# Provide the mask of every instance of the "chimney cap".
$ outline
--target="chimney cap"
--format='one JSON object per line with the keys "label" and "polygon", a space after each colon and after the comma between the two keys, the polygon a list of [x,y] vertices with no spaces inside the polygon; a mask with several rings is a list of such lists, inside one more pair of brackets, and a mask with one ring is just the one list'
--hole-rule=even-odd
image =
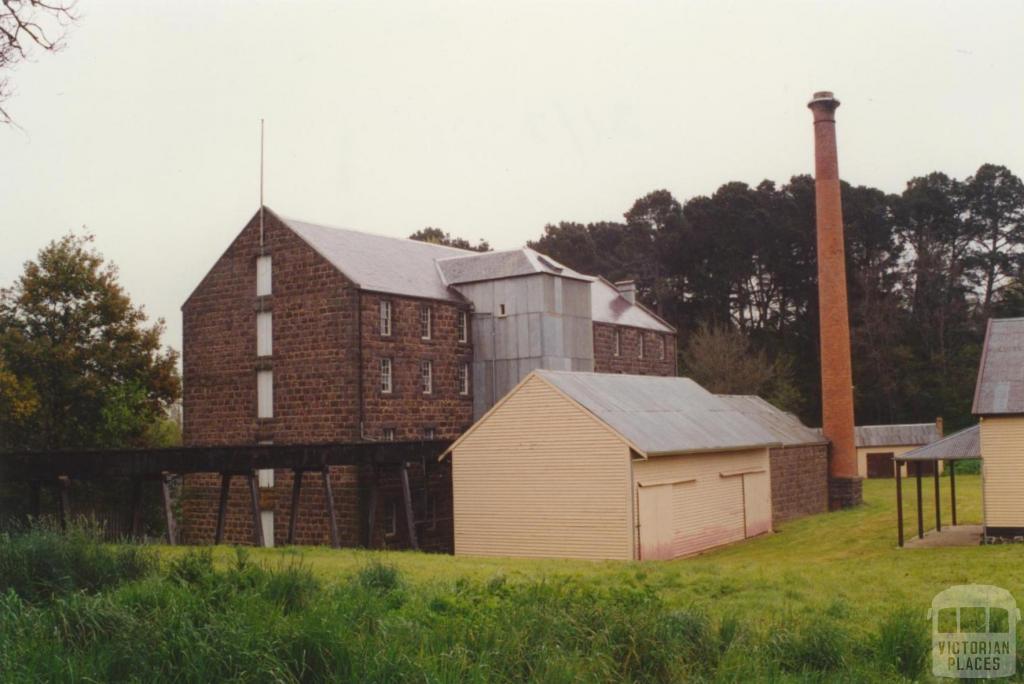
{"label": "chimney cap", "polygon": [[839,106],[840,102],[836,99],[831,91],[818,91],[813,94],[812,99],[808,103],[808,107],[812,107],[818,104],[830,105],[833,109]]}

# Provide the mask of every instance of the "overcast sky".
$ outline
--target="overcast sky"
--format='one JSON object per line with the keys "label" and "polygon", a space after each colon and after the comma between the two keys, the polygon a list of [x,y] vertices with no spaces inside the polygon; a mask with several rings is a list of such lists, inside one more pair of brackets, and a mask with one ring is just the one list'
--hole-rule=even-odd
{"label": "overcast sky", "polygon": [[258,206],[259,118],[266,118],[266,205],[286,216],[402,237],[429,224],[470,239],[486,238],[495,248],[513,248],[538,235],[547,222],[617,220],[638,196],[665,187],[681,200],[712,192],[725,181],[783,180],[812,170],[812,127],[806,104],[813,90],[832,89],[843,103],[837,114],[841,174],[846,180],[898,193],[907,179],[936,169],[964,178],[985,162],[1001,163],[1024,175],[1024,2],[619,2],[393,3],[78,0],[81,18],[60,55],[40,55],[11,74],[16,93],[6,107],[22,128],[0,127],[0,284],[9,285],[43,243],[87,225],[135,301],[168,323],[167,343],[180,350],[180,305]]}

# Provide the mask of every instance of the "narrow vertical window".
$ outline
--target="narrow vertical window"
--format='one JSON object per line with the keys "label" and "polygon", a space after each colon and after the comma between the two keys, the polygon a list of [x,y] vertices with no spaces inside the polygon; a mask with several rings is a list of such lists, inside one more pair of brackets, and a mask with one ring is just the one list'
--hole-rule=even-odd
{"label": "narrow vertical window", "polygon": [[384,437],[384,441],[395,441],[395,428],[385,428],[383,432]]}
{"label": "narrow vertical window", "polygon": [[432,327],[432,311],[430,306],[422,306],[420,310],[420,316],[421,338],[427,340],[431,339]]}
{"label": "narrow vertical window", "polygon": [[272,264],[270,256],[261,256],[257,258],[256,267],[257,274],[256,293],[257,296],[261,296],[270,295],[272,291]]}
{"label": "narrow vertical window", "polygon": [[397,533],[397,502],[392,498],[385,506],[385,514],[382,523],[384,533],[386,537],[394,537]]}
{"label": "narrow vertical window", "polygon": [[424,434],[426,440],[434,440],[436,435],[435,428],[431,427],[427,427]]}
{"label": "narrow vertical window", "polygon": [[273,418],[273,372],[270,370],[262,370],[257,372],[257,402],[258,418]]}
{"label": "narrow vertical window", "polygon": [[614,333],[614,340],[613,355],[617,357],[621,355],[621,334],[619,330],[615,328]]}
{"label": "narrow vertical window", "polygon": [[428,360],[423,360],[421,363],[421,370],[422,388],[423,394],[432,394],[432,362]]}
{"label": "narrow vertical window", "polygon": [[272,348],[272,312],[257,312],[257,356],[271,356],[273,351]]}
{"label": "narrow vertical window", "polygon": [[665,360],[666,350],[666,339],[663,335],[659,337],[659,356],[660,360]]}
{"label": "narrow vertical window", "polygon": [[390,336],[392,333],[392,305],[390,301],[386,300],[382,300],[380,303],[380,336]]}
{"label": "narrow vertical window", "polygon": [[[274,469],[257,469],[258,484],[261,489],[272,489],[275,485],[275,473]],[[271,440],[258,441],[258,445],[263,446],[268,446],[274,444]]]}
{"label": "narrow vertical window", "polygon": [[638,358],[643,359],[645,356],[645,337],[643,332],[638,332]]}
{"label": "narrow vertical window", "polygon": [[458,374],[459,394],[464,396],[469,394],[469,364],[464,363],[459,366]]}
{"label": "narrow vertical window", "polygon": [[384,358],[380,360],[380,388],[382,393],[389,394],[392,392],[392,360],[389,358]]}
{"label": "narrow vertical window", "polygon": [[463,343],[468,342],[468,313],[460,310],[458,320],[458,342]]}

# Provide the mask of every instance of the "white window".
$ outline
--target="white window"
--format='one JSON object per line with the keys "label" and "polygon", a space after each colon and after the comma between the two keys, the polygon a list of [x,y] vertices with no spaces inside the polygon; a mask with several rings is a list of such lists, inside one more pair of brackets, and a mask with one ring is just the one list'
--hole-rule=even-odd
{"label": "white window", "polygon": [[272,355],[272,312],[257,312],[257,356],[268,356]]}
{"label": "white window", "polygon": [[256,295],[261,296],[270,295],[272,291],[272,262],[270,256],[259,256],[256,263],[257,271]]}
{"label": "white window", "polygon": [[395,428],[385,428],[383,432],[384,440],[387,441],[395,441]]}
{"label": "white window", "polygon": [[263,532],[264,547],[270,548],[274,547],[274,510],[264,510],[260,512],[262,532]]}
{"label": "white window", "polygon": [[273,372],[270,370],[262,370],[257,372],[257,400],[258,418],[273,418]]}
{"label": "white window", "polygon": [[621,355],[621,333],[617,328],[614,332],[614,342],[613,355],[617,357]]}
{"label": "white window", "polygon": [[389,394],[392,392],[392,360],[389,358],[384,358],[380,360],[380,388],[382,393]]}
{"label": "white window", "polygon": [[641,331],[638,335],[638,358],[643,359],[645,356],[645,336]]}
{"label": "white window", "polygon": [[421,363],[421,372],[422,388],[423,394],[432,394],[432,362],[428,360],[423,360]]}
{"label": "white window", "polygon": [[430,306],[422,306],[420,310],[421,339],[431,339],[432,327],[432,311]]}
{"label": "white window", "polygon": [[468,314],[464,311],[459,312],[458,325],[458,342],[463,343],[468,342]]}
{"label": "white window", "polygon": [[659,336],[659,356],[660,360],[665,360],[666,348],[666,341],[665,336]]}
{"label": "white window", "polygon": [[464,363],[459,366],[458,374],[459,394],[464,396],[469,394],[469,364]]}
{"label": "white window", "polygon": [[380,303],[380,336],[390,336],[392,333],[392,305],[390,301],[382,300]]}
{"label": "white window", "polygon": [[[257,472],[258,484],[260,488],[267,489],[267,488],[272,489],[274,486],[274,475],[275,471],[272,469],[258,469]],[[273,444],[273,441],[263,440],[256,443],[261,446],[268,446]]]}

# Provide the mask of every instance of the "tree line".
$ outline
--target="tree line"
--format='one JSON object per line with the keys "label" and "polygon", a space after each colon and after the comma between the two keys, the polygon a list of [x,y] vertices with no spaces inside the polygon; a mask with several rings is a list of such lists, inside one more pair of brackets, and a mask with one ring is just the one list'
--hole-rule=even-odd
{"label": "tree line", "polygon": [[[530,246],[577,270],[615,280],[636,279],[641,300],[679,329],[683,372],[705,382],[713,391],[747,391],[765,394],[812,425],[820,424],[818,315],[813,177],[801,175],[780,186],[767,180],[754,187],[738,182],[725,183],[713,194],[681,202],[665,189],[638,198],[620,221],[550,224]],[[911,179],[900,194],[844,183],[842,189],[857,424],[930,421],[942,415],[950,428],[969,424],[974,382],[987,318],[1024,314],[1024,288],[1021,277],[1024,247],[1024,183],[1006,167],[985,164],[963,181],[938,172]]]}

